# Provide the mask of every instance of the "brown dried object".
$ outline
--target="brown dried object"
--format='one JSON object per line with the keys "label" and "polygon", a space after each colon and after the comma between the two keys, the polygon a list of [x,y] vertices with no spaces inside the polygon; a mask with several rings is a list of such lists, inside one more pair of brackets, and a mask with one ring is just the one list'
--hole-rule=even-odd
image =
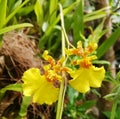
{"label": "brown dried object", "polygon": [[25,70],[29,69],[27,68],[36,67],[41,68],[42,62],[41,64],[41,60],[38,56],[38,53],[39,51],[35,42],[35,40],[29,38],[26,34],[22,32],[18,32],[14,31],[15,32],[11,32],[4,34],[3,38],[3,42],[1,51],[2,55],[6,56],[5,57],[5,61],[7,68],[7,70],[8,68],[10,73],[12,70],[12,74],[15,74],[17,78],[21,76]]}

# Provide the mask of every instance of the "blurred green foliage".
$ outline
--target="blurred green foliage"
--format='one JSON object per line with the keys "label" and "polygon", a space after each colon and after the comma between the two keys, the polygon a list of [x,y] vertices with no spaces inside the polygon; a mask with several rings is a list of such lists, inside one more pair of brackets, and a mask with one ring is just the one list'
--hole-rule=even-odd
{"label": "blurred green foliage", "polygon": [[[93,63],[98,64],[106,64],[110,65],[109,62],[105,61],[99,61],[99,60],[116,41],[120,36],[120,28],[119,26],[120,22],[115,23],[117,18],[118,20],[118,14],[117,10],[119,5],[117,2],[116,4],[112,1],[114,0],[110,0],[110,7],[104,8],[98,10],[94,10],[94,9],[90,12],[86,12],[85,4],[83,0],[28,0],[0,0],[0,13],[1,17],[0,22],[0,35],[18,28],[33,27],[38,27],[39,36],[39,40],[38,45],[41,51],[46,49],[51,52],[50,53],[56,57],[59,57],[61,54],[61,29],[62,31],[60,20],[60,11],[58,5],[59,2],[63,7],[64,21],[66,32],[71,43],[75,45],[76,45],[77,41],[81,40],[83,42],[85,41],[89,43],[91,41],[95,41],[93,42],[99,43],[100,38],[108,31],[104,29],[104,24],[105,18],[108,14],[106,14],[106,9],[109,9],[109,15],[112,17],[114,24],[118,27],[112,30],[114,31],[109,38],[99,46],[97,51],[96,53],[98,57],[98,60],[93,62]],[[66,98],[67,102],[65,103],[63,115],[69,117],[67,118],[75,119],[79,118],[84,119],[95,119],[93,115],[88,113],[86,115],[86,111],[96,105],[96,101],[92,100],[86,100],[84,95],[77,92],[70,87],[68,87],[66,94]],[[105,99],[112,100],[115,102],[115,106],[119,106],[120,92],[120,72],[118,72],[116,78],[114,79],[110,74],[106,76],[107,81],[111,82],[115,85],[113,91],[105,97]],[[0,99],[2,99],[4,95],[7,90],[19,91],[21,94],[22,90],[22,85],[18,83],[19,84],[11,84],[7,86],[0,90]],[[28,105],[29,107],[31,97],[23,97],[19,114],[20,118],[26,116]],[[114,107],[112,113],[116,115],[115,119],[119,119],[120,107]],[[93,21],[94,21],[99,19],[103,19],[102,20],[100,24],[96,26],[92,25]],[[31,22],[32,23],[24,23],[24,18],[29,18]],[[110,118],[110,112],[104,112],[105,115],[109,118]],[[86,28],[91,33],[86,33]],[[22,20],[20,22],[19,20],[20,16]],[[85,0],[89,2],[91,1],[87,0]],[[95,6],[91,6],[89,7],[93,7]],[[2,43],[2,39],[1,37],[1,41]],[[31,17],[32,14],[32,19]],[[97,95],[97,90],[96,93]]]}

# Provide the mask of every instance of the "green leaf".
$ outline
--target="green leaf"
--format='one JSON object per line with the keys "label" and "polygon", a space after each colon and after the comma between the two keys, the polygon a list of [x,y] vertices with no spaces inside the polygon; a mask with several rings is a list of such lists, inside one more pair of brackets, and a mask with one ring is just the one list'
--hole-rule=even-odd
{"label": "green leaf", "polygon": [[103,114],[104,114],[106,118],[110,119],[111,112],[109,111],[104,111]]}
{"label": "green leaf", "polygon": [[91,63],[96,64],[103,64],[101,65],[105,64],[110,65],[110,62],[103,60],[95,60]]}
{"label": "green leaf", "polygon": [[95,29],[96,30],[92,31],[92,28],[90,28],[92,33],[90,34],[92,35],[89,35],[88,39],[91,43],[91,41],[98,43],[99,39],[107,32],[107,30],[103,30],[104,23],[104,19]]}
{"label": "green leaf", "polygon": [[26,116],[27,113],[27,109],[31,102],[31,98],[33,97],[30,96],[24,96],[22,100],[22,103],[20,109],[19,115],[22,117]]}
{"label": "green leaf", "polygon": [[4,25],[6,21],[6,14],[7,4],[7,0],[1,0],[0,3],[0,27],[1,29]]}
{"label": "green leaf", "polygon": [[110,9],[108,14],[108,12],[106,13],[107,10],[111,8],[110,7],[106,7],[104,8],[103,8],[99,10],[94,11],[85,15],[84,16],[84,22],[86,22],[98,19],[102,18],[106,16],[111,13]]}
{"label": "green leaf", "polygon": [[68,86],[67,95],[69,99],[71,105],[74,105],[76,97],[77,98],[79,94],[79,93],[70,86]]}
{"label": "green leaf", "polygon": [[28,2],[30,1],[28,0],[26,0],[20,5],[10,14],[9,15],[6,19],[6,22],[3,24],[6,25],[9,21],[20,9],[21,8]]}
{"label": "green leaf", "polygon": [[119,71],[116,76],[116,80],[120,81],[120,71]]}
{"label": "green leaf", "polygon": [[97,49],[97,55],[98,59],[105,54],[105,51],[106,53],[108,49],[113,45],[114,45],[114,44],[116,41],[120,36],[120,29],[119,27],[116,31],[115,29],[115,33],[114,31],[111,36],[103,42],[101,46]]}
{"label": "green leaf", "polygon": [[57,7],[58,3],[58,0],[50,0],[49,15],[50,13],[50,24],[56,19],[57,9],[58,5]]}
{"label": "green leaf", "polygon": [[80,3],[79,3],[73,16],[73,27],[74,41],[75,46],[80,39],[80,37],[79,33],[83,34],[84,30],[84,21],[83,23],[84,19],[83,14],[84,5],[84,1],[82,0],[80,0]]}
{"label": "green leaf", "polygon": [[0,34],[2,34],[16,29],[26,27],[33,27],[33,25],[29,23],[21,23],[23,24],[19,24],[10,26],[0,29]]}
{"label": "green leaf", "polygon": [[34,8],[35,13],[37,18],[37,22],[40,28],[42,28],[43,20],[43,10],[42,5],[40,1],[41,0],[37,0],[35,5]]}
{"label": "green leaf", "polygon": [[79,108],[79,110],[84,111],[85,111],[90,108],[96,104],[96,101],[94,100],[88,100],[90,101],[85,101]]}
{"label": "green leaf", "polygon": [[[55,20],[54,20],[52,24],[50,24],[46,30],[45,34],[40,38],[39,43],[39,48],[44,48],[44,46],[48,39],[49,35],[51,35],[54,29],[55,25],[59,22],[60,18],[60,16],[59,14]],[[68,14],[68,13],[74,9],[75,6],[76,8],[76,5],[80,2],[77,1],[75,2],[71,5],[64,9],[63,12],[64,16]]]}
{"label": "green leaf", "polygon": [[22,92],[22,84],[18,83],[14,84],[11,84],[5,87],[0,90],[0,100],[2,98],[7,90],[18,91],[18,92]]}
{"label": "green leaf", "polygon": [[112,8],[114,4],[114,0],[109,0],[109,3]]}
{"label": "green leaf", "polygon": [[19,0],[12,5],[14,5],[12,9],[13,10],[14,10],[19,6],[22,4],[22,0]]}
{"label": "green leaf", "polygon": [[9,9],[7,13],[9,14],[9,12],[10,14],[13,9],[15,4],[15,1],[17,0],[8,0],[7,6],[8,4],[8,9]]}
{"label": "green leaf", "polygon": [[114,100],[115,96],[116,98],[117,93],[109,93],[111,94],[106,94],[108,95],[104,96],[104,99],[109,100]]}
{"label": "green leaf", "polygon": [[8,90],[10,90],[22,92],[22,84],[21,83],[17,83],[15,84],[11,84],[1,89],[0,92],[3,93],[7,91]]}
{"label": "green leaf", "polygon": [[28,14],[34,10],[34,5],[28,5],[30,6],[22,7],[17,13],[17,15],[22,16],[28,15]]}

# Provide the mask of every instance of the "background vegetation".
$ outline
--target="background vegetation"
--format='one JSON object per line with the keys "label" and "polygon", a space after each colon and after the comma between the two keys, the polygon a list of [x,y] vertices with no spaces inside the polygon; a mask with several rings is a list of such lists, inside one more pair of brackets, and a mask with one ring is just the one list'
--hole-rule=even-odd
{"label": "background vegetation", "polygon": [[35,104],[30,101],[30,97],[24,97],[22,94],[21,76],[28,68],[35,67],[41,68],[44,62],[41,56],[44,50],[48,50],[53,57],[57,60],[61,55],[61,40],[62,38],[61,33],[62,29],[61,25],[60,10],[58,4],[62,4],[64,19],[64,26],[69,40],[75,47],[79,40],[83,41],[87,39],[91,40],[91,39],[99,44],[97,51],[97,55],[98,59],[96,62],[92,62],[97,66],[104,65],[106,69],[106,74],[105,79],[100,89],[92,89],[89,93],[85,94],[81,94],[74,90],[70,87],[68,87],[66,92],[64,104],[64,109],[62,119],[119,119],[120,115],[120,107],[119,103],[120,95],[120,54],[119,55],[120,49],[120,11],[119,13],[120,5],[120,0],[0,0],[0,46],[1,50],[0,55],[0,118],[3,119],[54,119],[56,112],[56,104],[50,105],[41,105]]}

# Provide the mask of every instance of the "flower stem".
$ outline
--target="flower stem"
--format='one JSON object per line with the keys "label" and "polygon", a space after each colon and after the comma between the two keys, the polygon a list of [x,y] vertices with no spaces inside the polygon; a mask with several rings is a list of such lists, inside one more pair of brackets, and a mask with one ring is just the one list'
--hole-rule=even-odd
{"label": "flower stem", "polygon": [[64,97],[66,89],[65,86],[66,88],[65,83],[64,79],[61,83],[59,97],[58,101],[57,110],[56,119],[61,119],[62,117],[63,107],[64,101]]}
{"label": "flower stem", "polygon": [[116,113],[117,104],[117,100],[118,99],[114,100],[111,113],[110,119],[115,119],[115,114],[116,116],[115,112]]}
{"label": "flower stem", "polygon": [[[63,108],[64,102],[64,98],[67,85],[66,81],[67,83],[65,72],[62,72],[62,75],[63,79],[60,86],[60,91],[58,101],[57,110],[56,119],[61,119],[62,117]],[[62,31],[61,29],[62,37],[62,56],[65,57],[65,37],[64,33],[65,30],[64,25],[64,21],[62,7],[60,3],[59,5],[60,11],[61,25]],[[63,62],[63,66],[65,66],[65,62]],[[64,28],[64,31],[63,30]]]}

